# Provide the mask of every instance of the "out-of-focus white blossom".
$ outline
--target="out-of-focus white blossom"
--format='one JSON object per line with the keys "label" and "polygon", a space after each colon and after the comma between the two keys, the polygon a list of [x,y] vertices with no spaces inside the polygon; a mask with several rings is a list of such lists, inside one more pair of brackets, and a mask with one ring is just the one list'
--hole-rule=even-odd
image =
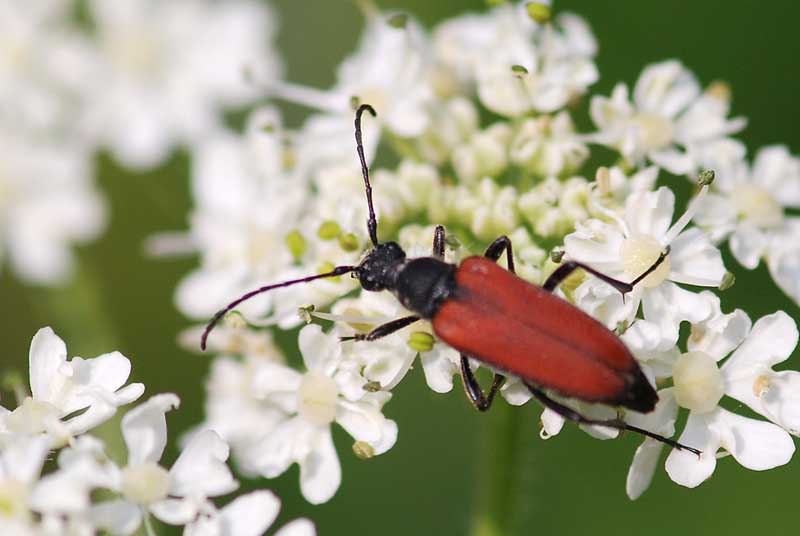
{"label": "out-of-focus white blossom", "polygon": [[584,93],[599,77],[592,59],[596,52],[596,45],[590,30],[580,18],[566,13],[558,16],[554,24],[537,25],[526,12],[525,3],[515,6],[508,4],[499,6],[482,15],[468,14],[442,23],[434,32],[434,45],[442,72],[438,73],[439,80],[451,79],[476,90],[482,105],[503,116],[516,117],[531,111],[552,112],[564,107],[570,100]]}
{"label": "out-of-focus white blossom", "polygon": [[710,193],[699,208],[696,221],[708,230],[716,241],[728,240],[732,254],[745,268],[754,269],[762,259],[766,259],[774,281],[796,301],[800,301],[795,272],[788,268],[800,253],[799,242],[800,220],[786,211],[800,207],[800,159],[790,154],[786,146],[770,146],[758,150],[751,168],[743,158],[729,159],[718,153],[709,157],[708,165],[714,168],[719,178],[714,183],[714,191]]}
{"label": "out-of-focus white blossom", "polygon": [[267,4],[246,0],[216,2],[208,0],[177,0],[164,3],[153,0],[134,0],[123,2],[111,0],[92,0],[88,2],[98,57],[96,73],[91,84],[85,129],[98,144],[109,147],[117,158],[126,165],[137,168],[150,167],[162,161],[177,144],[197,144],[221,127],[223,110],[253,102],[261,92],[252,79],[266,80],[280,76],[280,63],[271,46],[274,32],[274,16]]}
{"label": "out-of-focus white blossom", "polygon": [[[221,509],[205,513],[185,529],[184,533],[188,536],[261,536],[276,520],[280,507],[280,500],[269,490],[260,490],[239,496]],[[275,532],[274,536],[315,536],[316,531],[312,522],[305,518],[301,518],[288,523]]]}
{"label": "out-of-focus white blossom", "polygon": [[[179,285],[176,296],[177,305],[186,315],[201,319],[208,317],[238,295],[272,281],[289,268],[293,261],[293,255],[286,242],[287,235],[296,227],[305,199],[304,188],[295,182],[291,170],[284,167],[283,148],[279,118],[274,112],[265,110],[262,115],[255,115],[246,135],[221,134],[200,145],[195,156],[192,182],[195,205],[192,215],[189,239],[202,255],[201,265]],[[242,306],[248,314],[263,314],[269,310],[272,296],[264,295]]]}
{"label": "out-of-focus white blossom", "polygon": [[[402,14],[390,16],[367,12],[367,23],[357,50],[340,65],[335,86],[326,92],[286,82],[272,83],[274,93],[279,97],[303,104],[329,114],[339,120],[342,126],[352,126],[353,103],[370,103],[378,113],[378,120],[392,133],[401,137],[412,137],[420,134],[428,127],[428,108],[433,96],[429,83],[431,58],[427,38],[423,29],[416,21]],[[345,128],[346,132],[352,136],[352,128]],[[343,156],[353,151],[342,151]],[[343,150],[348,145],[341,145]]]}
{"label": "out-of-focus white blossom", "polygon": [[23,131],[14,131],[0,124],[0,260],[7,259],[16,274],[24,281],[37,284],[54,285],[64,282],[70,275],[74,266],[73,245],[87,242],[96,237],[103,229],[106,221],[105,206],[91,179],[92,167],[85,149],[67,140],[60,142],[34,136],[26,137]]}

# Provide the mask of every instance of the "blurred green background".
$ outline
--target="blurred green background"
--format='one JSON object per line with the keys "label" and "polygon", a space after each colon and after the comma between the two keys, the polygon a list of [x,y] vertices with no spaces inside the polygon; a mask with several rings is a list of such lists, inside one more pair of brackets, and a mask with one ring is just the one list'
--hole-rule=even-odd
{"label": "blurred green background", "polygon": [[[398,443],[389,453],[366,462],[353,457],[348,436],[334,431],[343,466],[343,484],[334,499],[318,508],[307,504],[299,493],[296,467],[277,480],[244,482],[247,487],[271,487],[283,500],[282,520],[306,515],[316,522],[319,534],[465,534],[473,513],[489,499],[476,488],[481,471],[494,471],[481,444],[485,435],[511,419],[521,423],[520,433],[499,456],[514,455],[514,470],[492,497],[508,506],[513,534],[761,534],[787,534],[796,531],[797,488],[800,481],[800,458],[784,467],[761,474],[743,469],[731,458],[721,460],[712,479],[693,491],[672,484],[660,467],[650,490],[635,503],[627,499],[624,486],[627,469],[639,438],[629,435],[617,441],[595,441],[569,425],[560,436],[544,443],[538,436],[539,407],[532,404],[513,412],[498,406],[484,416],[472,410],[458,387],[448,395],[436,395],[426,387],[420,370],[415,370],[398,390],[385,411],[401,428]],[[92,356],[118,348],[133,361],[133,379],[145,383],[148,395],[171,390],[182,398],[182,407],[168,417],[172,443],[165,459],[169,464],[175,456],[177,435],[201,420],[208,357],[185,352],[176,346],[176,333],[189,324],[172,305],[173,288],[196,260],[154,260],[143,257],[143,240],[155,232],[185,228],[190,205],[187,155],[178,153],[169,163],[150,173],[132,176],[101,155],[97,160],[101,186],[110,200],[111,223],[104,237],[79,252],[81,269],[70,287],[52,290],[20,286],[4,268],[0,280],[5,319],[0,325],[2,369],[26,370],[29,340],[38,328],[49,324],[66,340],[70,355]],[[791,0],[751,1],[672,0],[668,2],[555,0],[556,10],[575,11],[588,19],[600,43],[599,66],[601,77],[593,92],[607,95],[618,80],[634,83],[644,64],[678,57],[706,83],[721,78],[733,87],[733,114],[749,117],[749,125],[741,136],[752,154],[764,144],[786,143],[794,153],[800,152],[797,22],[800,18],[800,3]],[[289,80],[324,87],[334,82],[335,66],[355,46],[363,20],[352,1],[273,1],[281,20],[279,46],[287,61]],[[725,263],[737,274],[737,285],[724,295],[727,308],[742,306],[754,319],[781,308],[800,320],[800,310],[773,286],[765,268],[746,273],[728,256]],[[483,0],[457,1],[377,1],[382,8],[394,8],[415,14],[427,27],[454,13],[485,8]],[[307,111],[286,105],[287,124],[298,126]],[[796,354],[789,365],[800,367]]]}

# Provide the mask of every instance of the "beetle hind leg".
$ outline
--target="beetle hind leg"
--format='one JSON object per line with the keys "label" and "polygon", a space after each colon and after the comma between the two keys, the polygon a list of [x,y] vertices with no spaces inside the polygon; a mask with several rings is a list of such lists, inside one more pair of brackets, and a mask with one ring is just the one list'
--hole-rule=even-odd
{"label": "beetle hind leg", "polygon": [[505,376],[498,374],[494,374],[492,384],[488,394],[485,394],[478,382],[470,366],[468,356],[462,353],[461,356],[461,373],[462,381],[466,394],[470,401],[477,410],[482,412],[486,411],[490,408],[497,393],[504,384],[506,380]]}
{"label": "beetle hind leg", "polygon": [[604,426],[621,430],[625,430],[640,434],[658,441],[678,450],[685,450],[699,456],[703,453],[699,450],[685,445],[666,437],[629,424],[619,419],[602,420],[589,418],[551,398],[540,389],[526,382],[526,386],[537,400],[547,408],[552,410],[566,419],[579,424]]}
{"label": "beetle hind leg", "polygon": [[[461,356],[461,372],[462,382],[466,393],[470,401],[478,411],[486,411],[490,408],[497,393],[504,384],[506,380],[505,376],[496,373],[494,374],[492,384],[488,394],[485,394],[479,384],[470,366],[468,356],[462,353]],[[515,273],[512,244],[510,239],[506,236],[500,236],[491,243],[485,252],[484,256],[494,261],[498,261],[504,252],[506,252],[507,266],[510,272]]]}

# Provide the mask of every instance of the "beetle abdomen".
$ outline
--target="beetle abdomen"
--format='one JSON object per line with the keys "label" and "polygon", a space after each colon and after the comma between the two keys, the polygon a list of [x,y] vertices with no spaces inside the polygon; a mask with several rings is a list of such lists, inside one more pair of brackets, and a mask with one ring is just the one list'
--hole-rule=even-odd
{"label": "beetle abdomen", "polygon": [[617,336],[591,317],[567,302],[519,278],[484,257],[472,257],[464,261],[455,272],[456,290],[441,306],[433,318],[433,328],[437,335],[449,345],[493,366],[560,394],[588,401],[624,406],[640,411],[651,411],[658,398],[630,352]]}

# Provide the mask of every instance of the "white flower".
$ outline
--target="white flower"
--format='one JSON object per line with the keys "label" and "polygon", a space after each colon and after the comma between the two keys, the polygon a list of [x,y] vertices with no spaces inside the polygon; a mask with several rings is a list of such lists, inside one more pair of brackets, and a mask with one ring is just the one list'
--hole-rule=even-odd
{"label": "white flower", "polygon": [[[674,449],[667,458],[666,469],[672,480],[687,487],[695,487],[712,475],[720,447],[744,466],[753,470],[765,470],[788,463],[795,449],[790,435],[800,432],[800,399],[797,395],[800,384],[800,373],[793,371],[773,371],[772,367],[788,358],[797,344],[798,334],[794,321],[781,311],[760,319],[750,331],[750,319],[741,311],[722,315],[717,300],[715,314],[706,322],[694,326],[688,343],[689,351],[679,356],[672,365],[673,387],[659,391],[660,402],[656,412],[649,415],[630,413],[627,419],[630,423],[670,436],[674,433],[674,423],[680,406],[690,410],[688,420],[678,442],[702,450],[701,457],[686,451]],[[637,498],[649,484],[662,446],[647,438],[635,455],[628,477],[628,495]],[[747,418],[722,408],[718,404],[725,395],[745,404],[771,422]],[[722,366],[717,364],[733,351]]]}
{"label": "white flower", "polygon": [[[482,103],[491,110],[505,116],[516,117],[532,111],[551,112],[561,109],[572,100],[586,92],[588,87],[597,81],[599,75],[593,60],[596,50],[592,34],[585,22],[575,15],[563,14],[556,18],[556,25],[547,24],[535,34],[536,42],[525,54],[509,57],[505,62],[484,51],[478,54],[487,60],[477,68],[478,95]],[[559,32],[555,26],[563,26],[564,31]]]}
{"label": "white flower", "polygon": [[155,396],[127,413],[123,419],[121,428],[128,451],[127,465],[121,468],[103,456],[101,446],[82,444],[67,450],[60,463],[67,469],[90,458],[104,460],[102,465],[84,472],[98,481],[105,481],[104,486],[118,493],[120,498],[97,503],[91,507],[90,516],[95,525],[114,534],[131,534],[140,525],[142,518],[150,512],[163,522],[176,525],[184,525],[192,522],[201,514],[216,510],[208,498],[226,494],[239,487],[225,464],[229,452],[228,447],[215,432],[208,430],[200,432],[190,440],[169,471],[158,464],[167,442],[165,413],[179,405],[179,399],[170,393]]}
{"label": "white flower", "polygon": [[489,241],[501,235],[512,233],[519,224],[519,216],[516,204],[518,196],[517,190],[512,186],[500,186],[488,176],[473,186],[460,185],[445,191],[444,198],[447,204],[445,208],[450,214],[450,218],[459,224],[467,225],[476,236],[483,240]]}
{"label": "white flower", "polygon": [[458,96],[440,103],[430,111],[431,120],[426,131],[414,139],[418,153],[425,161],[439,165],[450,159],[453,149],[469,140],[472,135],[478,130],[479,124],[478,110],[473,102],[461,96]]}
{"label": "white flower", "polygon": [[597,50],[594,39],[585,23],[575,15],[561,14],[554,25],[537,26],[526,13],[524,3],[517,6],[502,5],[483,15],[470,14],[446,21],[434,31],[436,57],[444,72],[437,74],[440,80],[450,78],[468,87],[474,84],[482,104],[498,114],[515,117],[530,111],[552,112],[561,108],[571,99],[585,92],[586,88],[597,80],[598,73],[592,59]]}
{"label": "white flower", "polygon": [[763,257],[769,256],[772,247],[779,249],[785,244],[793,241],[791,221],[797,218],[786,218],[785,209],[800,207],[800,159],[791,155],[785,146],[771,146],[760,149],[756,156],[751,170],[743,158],[728,162],[719,157],[709,159],[708,164],[716,173],[713,192],[709,194],[698,211],[697,223],[708,228],[715,240],[721,240],[729,236],[729,245],[734,256],[745,268],[754,269]]}
{"label": "white flower", "polygon": [[[261,536],[276,520],[280,507],[280,500],[269,490],[260,490],[239,496],[224,507],[202,516],[185,528],[184,535],[189,536]],[[274,533],[274,536],[315,536],[316,532],[313,523],[306,519],[301,518],[290,522]]]}
{"label": "white flower", "polygon": [[53,285],[61,283],[70,275],[73,268],[73,256],[70,246],[74,243],[84,243],[96,237],[105,225],[105,206],[90,177],[91,169],[89,156],[83,148],[66,141],[56,142],[34,136],[24,136],[22,132],[0,126],[0,260],[7,256],[12,267],[21,279],[31,283]]}
{"label": "white flower", "polygon": [[[346,358],[360,365],[363,378],[378,385],[382,390],[389,391],[395,388],[410,370],[418,353],[428,386],[433,390],[440,393],[449,392],[453,386],[453,375],[459,372],[460,360],[459,353],[438,340],[433,334],[433,329],[428,321],[420,320],[398,331],[374,341],[345,342],[342,350]],[[340,300],[333,306],[332,315],[324,317],[336,320],[339,334],[345,336],[367,333],[379,325],[412,314],[401,305],[395,296],[387,292],[362,292],[357,298]]]}
{"label": "white flower", "polygon": [[644,318],[658,325],[661,333],[662,347],[669,348],[677,342],[680,322],[687,320],[694,323],[704,320],[712,312],[708,300],[693,292],[681,288],[677,283],[710,287],[719,285],[725,273],[720,253],[705,234],[696,228],[685,229],[696,209],[698,203],[692,202],[684,215],[671,225],[674,207],[674,195],[670,189],[663,187],[654,192],[636,192],[627,198],[624,220],[620,218],[610,223],[593,219],[579,225],[576,231],[565,238],[565,248],[568,257],[585,263],[608,276],[626,281],[632,281],[651,267],[668,245],[671,251],[658,268],[637,285],[624,301],[619,292],[597,278],[589,277],[576,291],[577,304],[613,329],[622,321],[630,325],[642,302]]}
{"label": "white flower", "polygon": [[[223,322],[210,333],[207,339],[207,351],[216,354],[230,356],[239,356],[260,360],[283,362],[284,358],[280,350],[273,341],[272,332],[263,329],[248,326],[242,317],[233,314],[226,317]],[[184,349],[195,352],[200,352],[201,333],[205,330],[205,325],[188,328],[178,335],[178,342]]]}
{"label": "white flower", "polygon": [[536,175],[545,177],[567,175],[577,170],[589,155],[589,150],[575,132],[573,123],[568,113],[561,112],[553,116],[542,116],[536,119],[525,119],[515,134],[510,147],[510,160]]}
{"label": "white flower", "polygon": [[13,534],[11,528],[17,526],[21,532],[32,521],[31,508],[31,495],[39,479],[41,470],[50,448],[49,443],[45,437],[27,436],[15,436],[8,445],[3,445],[0,449],[0,528],[6,528],[6,534]]}
{"label": "white flower", "polygon": [[644,69],[634,89],[633,102],[629,100],[628,87],[624,84],[617,84],[610,98],[596,96],[591,100],[591,116],[600,131],[590,138],[596,142],[616,149],[633,164],[642,164],[646,158],[674,174],[681,175],[696,172],[701,158],[709,147],[744,128],[745,120],[740,118],[728,120],[728,96],[711,88],[703,95],[693,74],[677,61],[673,60],[650,65]]}
{"label": "white flower", "polygon": [[541,236],[552,237],[560,237],[574,229],[577,223],[583,220],[588,216],[587,205],[590,190],[588,182],[582,177],[572,177],[564,181],[559,180],[555,177],[549,177],[518,197],[518,204],[520,215],[531,224],[535,233]]}
{"label": "white flower", "polygon": [[283,358],[279,355],[280,359],[271,359],[260,356],[248,355],[242,361],[226,356],[216,358],[212,364],[209,378],[206,384],[206,417],[204,422],[199,425],[198,430],[209,429],[214,430],[231,446],[233,457],[240,471],[247,476],[258,476],[258,462],[261,456],[260,445],[263,440],[270,435],[284,415],[279,407],[265,401],[258,389],[258,377],[272,373],[274,363],[283,363]]}
{"label": "white flower", "polygon": [[341,344],[335,335],[323,333],[319,326],[311,325],[302,329],[298,341],[307,370],[302,374],[287,367],[273,365],[271,371],[264,370],[257,380],[264,400],[280,406],[286,413],[285,418],[262,443],[261,471],[268,479],[280,475],[293,463],[300,464],[300,487],[305,498],[315,505],[330,499],[339,487],[341,479],[341,469],[332,439],[330,426],[335,420],[353,437],[362,456],[382,454],[394,445],[397,435],[397,425],[382,415],[381,408],[392,395],[385,391],[371,392],[365,390],[366,382],[354,368],[349,368],[341,360]]}
{"label": "white flower", "polygon": [[503,122],[494,124],[484,130],[475,132],[467,142],[453,148],[452,164],[461,182],[473,184],[486,177],[498,177],[508,164],[508,148],[512,133],[510,126]]}
{"label": "white flower", "polygon": [[88,86],[95,60],[90,46],[71,19],[70,3],[62,0],[31,0],[21,4],[7,1],[0,3],[0,123],[6,128],[13,128],[16,135],[41,134],[64,142],[72,136],[83,105],[83,94]]}
{"label": "white flower", "polygon": [[130,373],[130,361],[117,351],[91,359],[75,357],[68,362],[65,343],[48,327],[39,330],[32,340],[29,359],[31,396],[12,412],[0,415],[0,431],[31,434],[46,433],[55,446],[62,444],[111,418],[119,406],[130,403],[140,397],[145,387],[139,383],[125,385]]}
{"label": "white flower", "polygon": [[[176,292],[176,301],[180,310],[193,318],[207,318],[227,303],[245,292],[275,281],[292,263],[294,256],[284,240],[298,223],[307,192],[302,184],[298,186],[291,172],[284,169],[277,115],[267,110],[253,118],[246,137],[237,137],[231,134],[218,135],[199,146],[195,156],[192,187],[196,205],[191,216],[190,240],[201,254],[201,265],[181,282]],[[249,315],[269,312],[274,295],[265,294],[242,305],[241,309]],[[268,124],[272,117],[274,132],[265,132],[255,126]]]}
{"label": "white flower", "polygon": [[609,209],[620,216],[624,216],[624,207],[627,197],[634,193],[654,190],[660,169],[656,166],[650,166],[639,170],[628,176],[618,165],[610,168],[600,167],[596,173],[594,187],[591,192],[594,198],[595,203],[590,203],[588,208],[595,217],[602,219],[607,216]]}
{"label": "white flower", "polygon": [[433,100],[433,94],[428,82],[430,67],[430,55],[427,37],[419,24],[403,14],[388,18],[378,13],[368,12],[367,25],[357,50],[341,64],[338,71],[337,82],[331,90],[325,92],[285,82],[273,83],[273,91],[278,97],[300,103],[330,114],[331,121],[335,117],[342,126],[349,125],[348,142],[352,139],[352,127],[353,101],[372,105],[376,111],[378,121],[391,132],[401,137],[413,137],[422,133],[428,126],[427,106]]}
{"label": "white flower", "polygon": [[800,218],[788,218],[783,231],[775,236],[767,260],[767,264],[773,279],[779,287],[797,302],[800,302],[800,248],[797,237],[800,236]]}
{"label": "white flower", "polygon": [[220,127],[222,109],[251,103],[258,95],[258,88],[247,77],[247,72],[260,79],[273,79],[280,71],[278,60],[269,46],[274,32],[271,11],[266,4],[244,0],[213,2],[205,0],[179,0],[163,3],[156,0],[132,0],[121,3],[114,0],[92,0],[88,4],[94,27],[101,64],[93,81],[87,128],[99,143],[108,145],[122,162],[133,167],[149,167],[161,162],[176,144],[196,143]]}

